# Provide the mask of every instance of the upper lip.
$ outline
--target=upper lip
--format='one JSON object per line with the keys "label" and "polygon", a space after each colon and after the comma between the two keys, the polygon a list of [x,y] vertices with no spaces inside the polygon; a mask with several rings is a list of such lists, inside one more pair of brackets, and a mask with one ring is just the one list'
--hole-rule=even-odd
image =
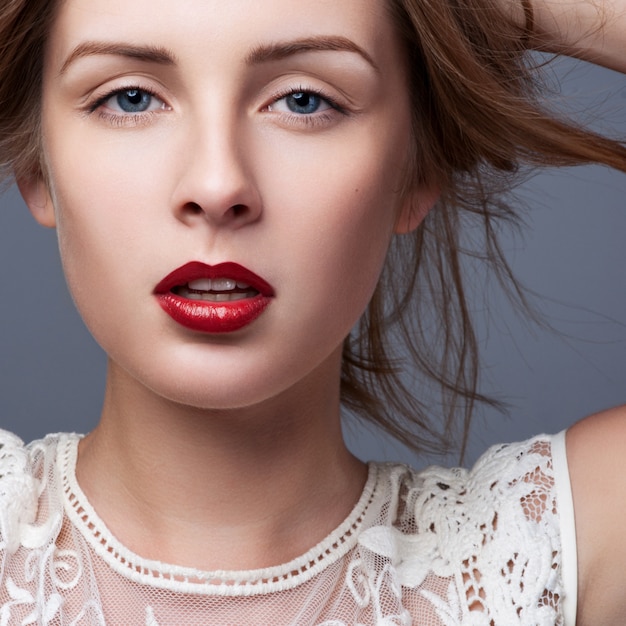
{"label": "upper lip", "polygon": [[248,284],[262,295],[268,297],[274,295],[274,291],[270,284],[250,270],[234,262],[227,262],[211,265],[196,261],[192,261],[174,270],[159,282],[155,289],[155,294],[164,294],[177,287],[183,286],[191,281],[203,278],[215,279],[220,278],[228,278]]}

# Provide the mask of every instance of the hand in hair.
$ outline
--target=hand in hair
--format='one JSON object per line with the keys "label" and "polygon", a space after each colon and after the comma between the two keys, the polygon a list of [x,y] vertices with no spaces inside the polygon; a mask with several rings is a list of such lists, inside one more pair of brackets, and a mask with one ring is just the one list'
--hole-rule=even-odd
{"label": "hand in hair", "polygon": [[512,0],[503,0],[507,11],[515,22],[528,30],[527,35],[529,46],[555,53],[564,54],[586,60],[622,72],[626,72],[626,0]]}

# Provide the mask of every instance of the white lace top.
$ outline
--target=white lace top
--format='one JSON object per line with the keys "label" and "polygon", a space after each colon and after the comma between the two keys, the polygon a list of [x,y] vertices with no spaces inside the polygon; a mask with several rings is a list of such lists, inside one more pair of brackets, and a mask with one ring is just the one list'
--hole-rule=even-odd
{"label": "white lace top", "polygon": [[254,571],[199,571],[144,559],[123,547],[100,520],[74,478],[78,435],[52,435],[26,447],[14,436],[0,430],[0,625],[134,625],[157,626],[206,625],[347,625],[494,626],[575,624],[576,564],[572,507],[562,434],[489,449],[472,470],[432,468],[416,472],[402,465],[372,463],[362,496],[349,517],[325,540],[291,563]]}

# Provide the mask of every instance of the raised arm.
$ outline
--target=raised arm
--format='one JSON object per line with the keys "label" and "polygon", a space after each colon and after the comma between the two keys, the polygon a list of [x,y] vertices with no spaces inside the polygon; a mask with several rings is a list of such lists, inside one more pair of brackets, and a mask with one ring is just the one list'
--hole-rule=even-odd
{"label": "raised arm", "polygon": [[[548,51],[565,53],[622,72],[626,72],[626,0],[525,0],[529,2],[526,8],[532,7],[532,37],[538,46]],[[518,3],[513,10],[517,20],[525,20],[524,5]]]}

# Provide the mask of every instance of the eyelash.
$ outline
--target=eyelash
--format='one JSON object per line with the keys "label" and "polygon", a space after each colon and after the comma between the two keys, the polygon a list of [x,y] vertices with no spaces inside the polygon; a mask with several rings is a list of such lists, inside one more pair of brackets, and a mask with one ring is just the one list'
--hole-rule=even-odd
{"label": "eyelash", "polygon": [[[305,93],[321,98],[331,108],[320,113],[304,114],[277,112],[288,125],[301,126],[312,128],[325,125],[331,122],[335,112],[345,116],[349,115],[349,111],[332,97],[320,89],[301,85],[295,88],[291,87],[287,88],[272,96],[271,102],[262,109],[266,111],[271,111],[271,107],[284,98],[297,93]],[[131,84],[115,88],[98,97],[84,107],[88,115],[97,113],[98,117],[114,126],[120,127],[131,126],[140,126],[150,121],[160,111],[156,110],[132,113],[118,113],[108,111],[102,107],[109,100],[119,94],[133,90],[142,92],[160,101],[164,102],[152,89],[135,84]]]}
{"label": "eyelash", "polygon": [[332,121],[332,113],[338,113],[345,116],[349,115],[349,111],[334,98],[321,89],[299,85],[297,88],[289,87],[279,92],[272,97],[271,103],[265,106],[263,110],[268,110],[279,101],[291,95],[299,93],[304,93],[319,97],[329,105],[330,109],[321,113],[303,114],[288,113],[278,112],[288,124],[312,127],[322,126]]}
{"label": "eyelash", "polygon": [[102,108],[104,104],[116,95],[133,90],[136,90],[146,94],[164,103],[164,102],[152,89],[136,84],[130,84],[125,86],[115,88],[98,97],[92,102],[88,103],[84,110],[90,115],[97,112],[98,117],[114,126],[139,126],[149,121],[159,111],[149,111],[139,112],[132,114],[128,113],[126,114],[110,112]]}

